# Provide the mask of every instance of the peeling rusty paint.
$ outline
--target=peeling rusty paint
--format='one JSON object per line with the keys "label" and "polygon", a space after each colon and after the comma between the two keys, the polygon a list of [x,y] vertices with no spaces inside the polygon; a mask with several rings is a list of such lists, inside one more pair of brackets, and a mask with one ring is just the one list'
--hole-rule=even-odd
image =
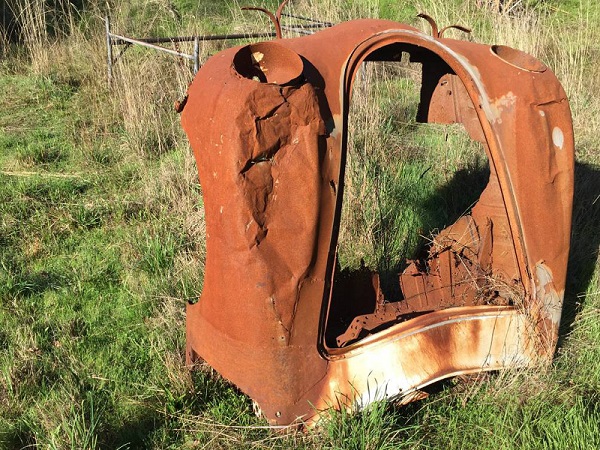
{"label": "peeling rusty paint", "polygon": [[[435,24],[434,38],[397,22],[365,19],[344,23],[310,36],[259,43],[226,50],[207,60],[190,87],[181,120],[195,154],[204,195],[207,232],[207,255],[204,288],[200,300],[187,308],[187,362],[202,358],[251,397],[271,424],[312,423],[329,407],[361,407],[378,398],[402,397],[415,400],[423,386],[450,376],[544,363],[552,358],[556,342],[565,283],[571,221],[574,156],[570,110],[562,87],[548,68],[529,55],[514,49],[441,38]],[[348,135],[347,122],[353,82],[359,66],[366,60],[397,60],[404,53],[424,67],[418,121],[463,124],[472,138],[483,143],[490,165],[489,181],[471,212],[437,234],[423,259],[410,262],[398,278],[401,293],[395,298],[385,298],[377,273],[357,273],[345,280],[335,269],[336,248],[344,186],[343,178]]]}

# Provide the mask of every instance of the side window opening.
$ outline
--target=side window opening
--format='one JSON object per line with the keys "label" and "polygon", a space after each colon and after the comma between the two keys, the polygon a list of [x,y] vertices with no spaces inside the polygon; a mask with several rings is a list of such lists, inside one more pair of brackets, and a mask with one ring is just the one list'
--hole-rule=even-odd
{"label": "side window opening", "polygon": [[394,44],[375,51],[362,65],[355,76],[348,118],[348,139],[343,199],[334,278],[324,341],[328,348],[346,347],[390,326],[436,310],[457,306],[471,306],[494,303],[507,305],[511,302],[488,287],[483,278],[491,267],[492,224],[490,220],[475,223],[470,214],[485,188],[495,180],[490,171],[479,122],[465,108],[473,107],[460,80],[438,56],[429,51],[408,45]]}

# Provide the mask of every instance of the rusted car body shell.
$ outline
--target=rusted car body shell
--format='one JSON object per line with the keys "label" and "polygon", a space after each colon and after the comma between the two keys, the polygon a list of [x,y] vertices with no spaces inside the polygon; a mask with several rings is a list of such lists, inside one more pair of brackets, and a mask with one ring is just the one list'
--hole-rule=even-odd
{"label": "rusted car body shell", "polygon": [[[228,49],[210,58],[191,84],[181,120],[196,157],[204,197],[207,237],[206,271],[201,299],[187,309],[187,361],[203,359],[257,402],[270,424],[311,423],[328,407],[361,407],[376,399],[405,396],[437,380],[454,375],[544,363],[552,357],[556,342],[564,292],[571,225],[574,157],[571,117],[567,97],[552,72],[532,57],[512,49],[431,37],[409,26],[389,21],[365,19],[344,23],[309,36]],[[471,136],[483,143],[490,165],[490,182],[468,216],[440,233],[453,243],[429,255],[427,274],[413,264],[399,276],[406,300],[393,303],[381,301],[362,323],[379,320],[387,326],[360,339],[344,338],[338,346],[325,338],[332,309],[336,246],[339,227],[348,134],[347,121],[353,81],[361,62],[370,59],[393,59],[405,51],[424,65],[420,110],[423,121],[463,124]],[[494,279],[509,287],[496,290],[494,302],[477,300],[478,282],[459,292],[457,277],[465,278],[464,266],[478,271],[477,280]],[[468,232],[477,235],[477,244],[471,247],[462,236]],[[420,313],[402,318],[402,310]],[[451,249],[458,244],[472,253]],[[376,319],[395,315],[397,320]],[[336,308],[344,309],[343,297]],[[441,263],[445,251],[449,262]],[[463,265],[460,258],[472,258]]]}

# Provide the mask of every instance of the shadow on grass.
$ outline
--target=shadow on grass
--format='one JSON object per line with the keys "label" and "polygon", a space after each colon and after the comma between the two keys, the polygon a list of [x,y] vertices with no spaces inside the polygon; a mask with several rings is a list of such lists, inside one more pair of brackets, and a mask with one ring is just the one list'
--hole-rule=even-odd
{"label": "shadow on grass", "polygon": [[52,271],[28,272],[25,271],[18,274],[11,279],[8,288],[8,293],[13,296],[29,297],[40,294],[46,291],[60,289],[65,283],[64,277]]}
{"label": "shadow on grass", "polygon": [[11,429],[2,431],[0,429],[0,448],[5,449],[11,449],[34,448],[37,446],[36,442],[35,435],[27,426],[16,426]]}
{"label": "shadow on grass", "polygon": [[[581,310],[585,295],[592,281],[595,273],[600,243],[600,167],[583,163],[575,163],[575,185],[571,241],[567,279],[559,340],[559,348],[572,327],[576,314]],[[468,212],[477,200],[488,181],[489,169],[476,165],[471,167],[457,171],[449,182],[440,188],[427,200],[422,204],[421,215],[424,230],[440,230],[453,223],[462,215]],[[399,298],[398,274],[405,268],[401,265],[388,266],[380,263],[379,271],[382,289],[386,298],[391,299]],[[369,308],[372,301],[358,304],[357,309],[348,308],[347,298],[342,295],[335,295],[332,299],[332,312],[342,315],[340,323],[347,325],[354,316],[365,313]],[[342,285],[348,284],[344,281],[357,276],[365,283],[370,284],[369,271],[361,275],[360,271],[342,271],[336,277]],[[425,240],[416,255],[406,255],[406,257],[424,257],[427,249]],[[358,293],[362,292],[353,283],[353,291]],[[393,233],[393,229],[386,232]]]}
{"label": "shadow on grass", "polygon": [[[585,295],[593,279],[596,268],[600,243],[600,166],[577,162],[575,166],[575,183],[569,263],[559,339],[559,348],[571,329],[574,319],[582,307]],[[453,223],[470,210],[479,197],[489,178],[489,170],[477,164],[471,167],[457,171],[449,182],[440,188],[422,205],[421,214],[424,229],[433,230],[440,230]],[[400,266],[388,267],[381,263],[379,269],[382,289],[386,298],[397,298],[399,290],[398,275],[405,267]],[[426,242],[423,242],[418,255],[405,255],[409,257],[424,257],[426,252]],[[346,273],[346,277],[353,275]]]}
{"label": "shadow on grass", "polygon": [[[419,208],[422,223],[421,230],[427,230],[415,255],[405,254],[404,258],[417,259],[427,257],[429,238],[432,233],[436,233],[454,223],[462,216],[468,213],[480,197],[489,180],[489,167],[481,161],[477,160],[474,164],[455,172],[450,180],[434,192]],[[381,287],[385,297],[389,299],[399,298],[400,290],[398,274],[404,270],[407,264],[403,263],[390,268],[384,264],[380,264],[379,270],[381,282]],[[393,229],[387,231],[393,234]]]}
{"label": "shadow on grass", "polygon": [[[569,263],[559,339],[559,348],[561,347],[572,326],[577,313],[581,310],[585,295],[592,281],[596,268],[600,243],[600,166],[578,162],[575,165],[575,183]],[[467,212],[477,199],[488,181],[489,171],[483,168],[475,167],[457,171],[451,181],[439,189],[423,206],[423,222],[431,229],[440,229],[454,222],[462,215]],[[382,287],[397,284],[397,274],[402,268],[396,267],[382,271]]]}
{"label": "shadow on grass", "polygon": [[575,166],[575,186],[572,221],[571,243],[568,269],[558,346],[561,347],[572,326],[577,313],[581,310],[584,300],[584,296],[592,281],[596,267],[600,242],[600,167],[578,162]]}
{"label": "shadow on grass", "polygon": [[120,448],[132,450],[149,448],[152,438],[152,434],[166,425],[165,416],[155,411],[148,410],[147,412],[133,417],[122,423],[119,427],[107,429],[99,434],[99,448]]}
{"label": "shadow on grass", "polygon": [[[477,161],[472,165],[457,171],[448,182],[436,190],[431,196],[421,203],[413,205],[418,212],[421,224],[420,228],[428,232],[419,231],[426,237],[448,226],[470,211],[489,181],[489,167],[481,161]],[[336,271],[326,334],[326,341],[329,346],[336,346],[335,337],[343,332],[356,316],[373,312],[376,296],[373,289],[371,269],[364,267],[354,270],[346,269],[342,270],[338,267]],[[417,259],[426,257],[428,248],[428,239],[423,237],[415,255],[404,252],[401,258],[390,254],[386,249],[386,242],[391,241],[396,233],[396,223],[392,220],[381,220],[379,234],[384,254],[380,260],[377,269],[380,279],[380,287],[386,299],[390,301],[397,301],[403,299],[399,283],[399,274],[406,268],[406,258]],[[401,261],[390,265],[389,261]],[[401,204],[400,198],[397,203]]]}
{"label": "shadow on grass", "polygon": [[[104,423],[98,433],[99,448],[118,448],[129,449],[162,448],[161,445],[174,445],[192,437],[194,441],[201,442],[212,439],[216,428],[233,424],[237,426],[249,426],[256,425],[258,420],[253,414],[249,399],[217,374],[198,365],[191,373],[193,390],[181,391],[170,390],[168,383],[162,387],[161,393],[154,398],[145,402],[128,418],[119,420],[115,423]],[[265,438],[269,432],[261,429],[254,430],[250,428],[237,436],[244,439]],[[112,416],[105,410],[103,416]]]}

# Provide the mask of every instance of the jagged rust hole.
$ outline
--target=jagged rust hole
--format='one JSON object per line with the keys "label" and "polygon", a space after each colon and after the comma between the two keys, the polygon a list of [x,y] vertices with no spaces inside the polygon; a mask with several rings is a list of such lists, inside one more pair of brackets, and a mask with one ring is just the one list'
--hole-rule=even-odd
{"label": "jagged rust hole", "polygon": [[[482,257],[477,254],[488,230],[475,226],[469,213],[490,180],[489,165],[483,144],[471,138],[462,123],[425,123],[436,121],[429,108],[433,90],[449,97],[456,94],[447,83],[460,81],[438,56],[426,50],[406,45],[391,45],[373,53],[356,73],[348,121],[348,146],[341,217],[333,288],[325,335],[327,348],[344,347],[394,324],[438,309],[486,303],[491,295],[477,278],[485,275],[479,267]],[[473,279],[468,281],[466,272],[473,272]],[[442,231],[453,224],[451,232]]]}

